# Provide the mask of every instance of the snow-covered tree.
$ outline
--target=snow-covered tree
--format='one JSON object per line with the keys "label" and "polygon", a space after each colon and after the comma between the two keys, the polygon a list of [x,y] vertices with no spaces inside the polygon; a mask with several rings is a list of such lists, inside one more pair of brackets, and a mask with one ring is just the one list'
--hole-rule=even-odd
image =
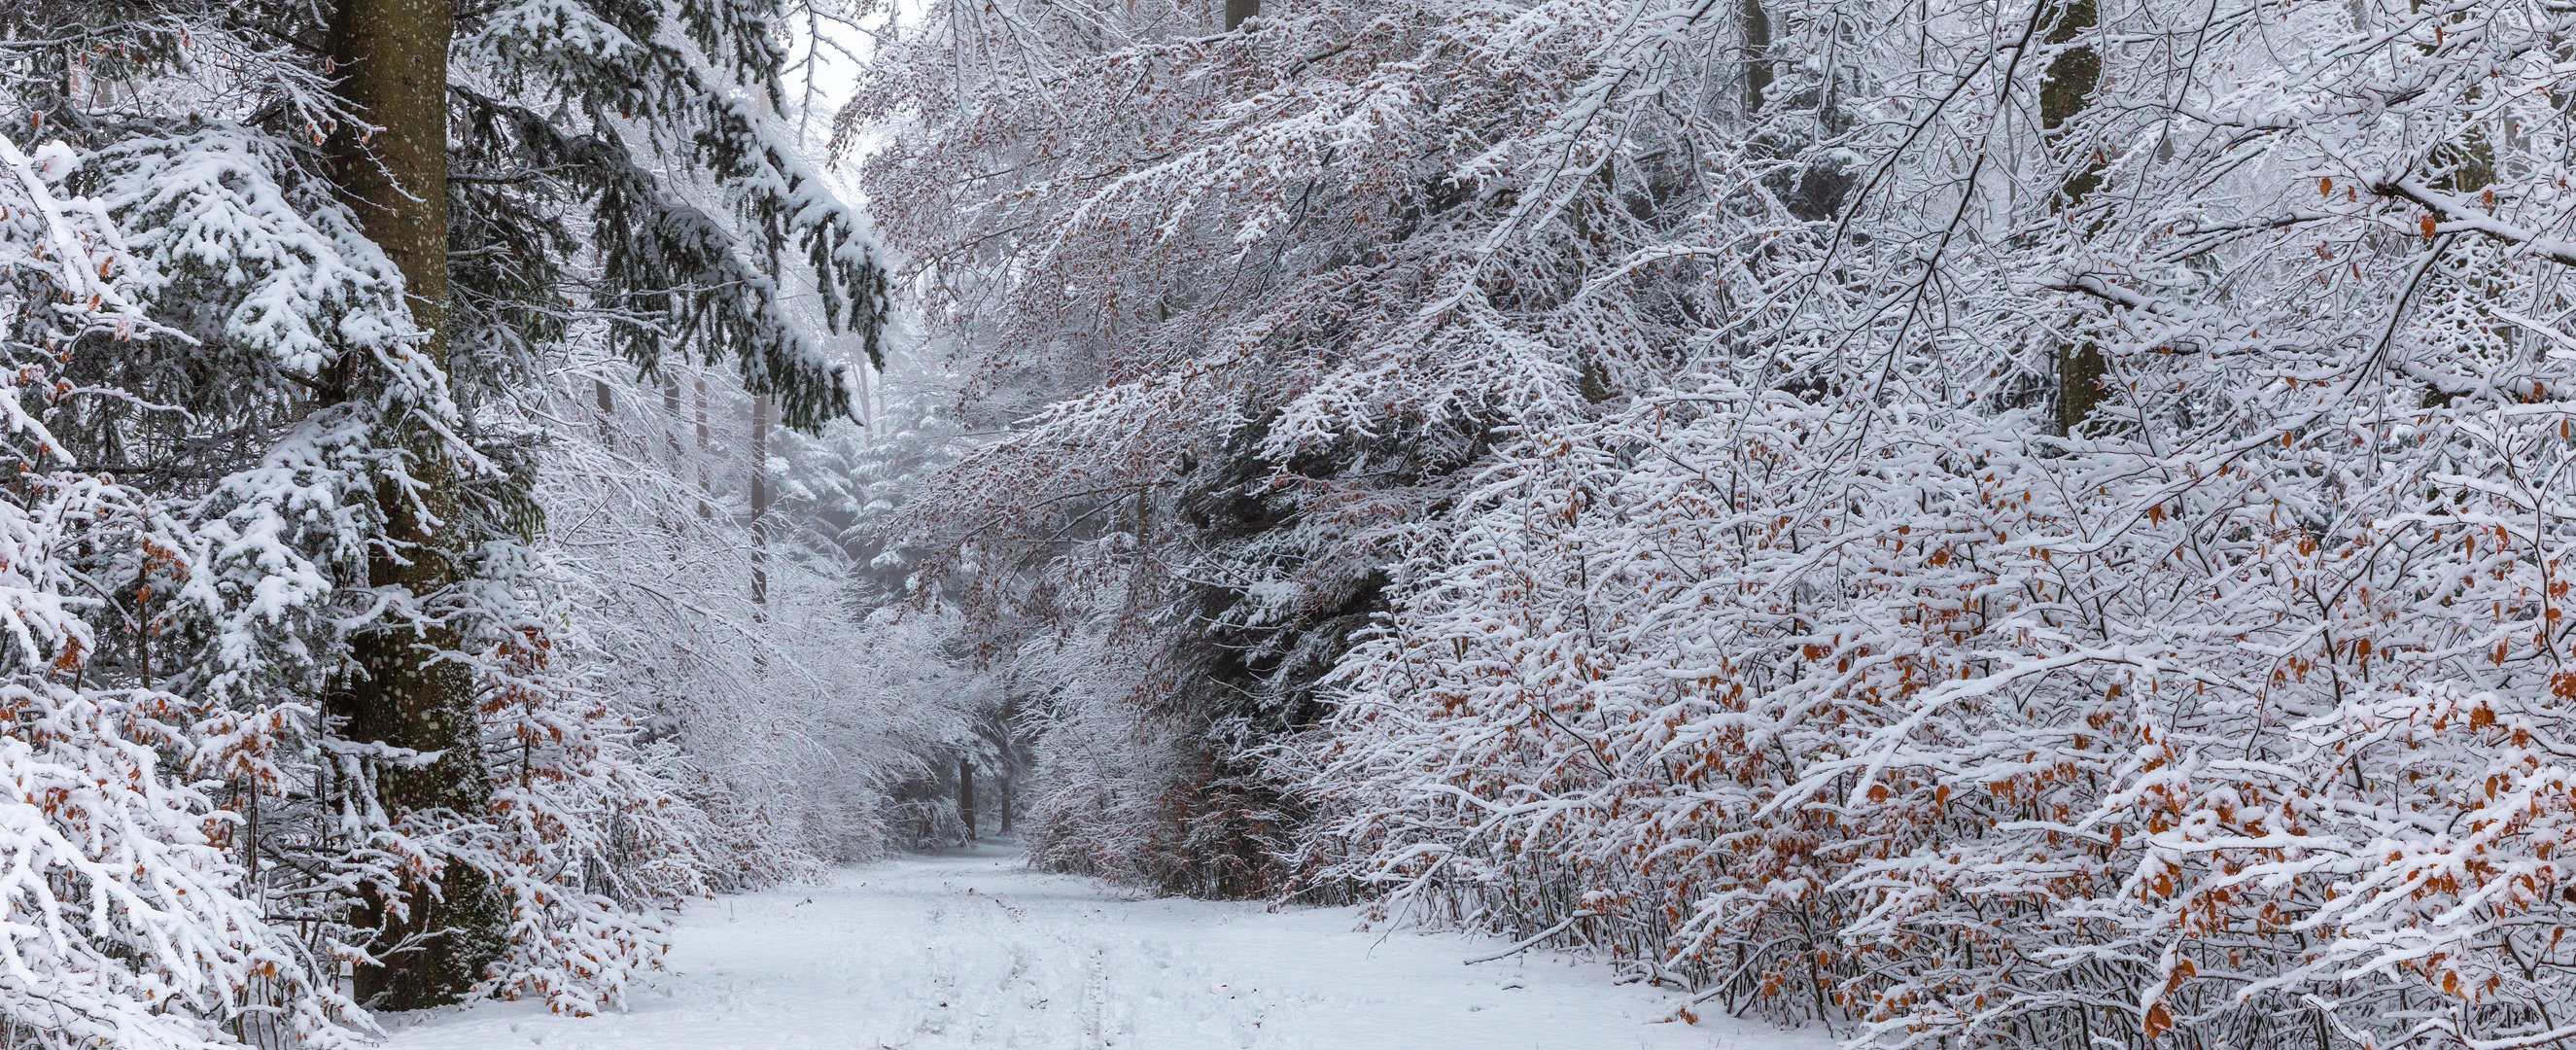
{"label": "snow-covered tree", "polygon": [[[29,697],[62,695],[56,728],[27,733],[46,771],[28,773],[26,805],[62,808],[44,779],[87,769],[134,796],[82,802],[59,819],[128,812],[151,841],[100,834],[9,845],[10,870],[34,871],[56,897],[11,898],[39,929],[90,908],[106,949],[61,931],[21,981],[71,981],[86,991],[25,990],[90,1028],[10,1013],[65,1045],[150,1046],[322,1038],[363,1018],[329,988],[345,961],[364,1005],[402,1009],[489,991],[543,995],[561,1009],[598,1009],[658,955],[662,906],[735,875],[695,787],[669,741],[649,739],[650,703],[602,688],[600,639],[628,625],[584,619],[580,578],[549,537],[540,486],[560,451],[520,393],[559,379],[567,356],[608,347],[635,369],[728,363],[800,428],[851,413],[849,364],[821,347],[836,330],[874,357],[884,314],[883,277],[855,223],[764,114],[779,90],[778,5],[728,0],[683,3],[329,4],[135,0],[21,4],[0,15],[0,108],[15,127],[65,140],[38,153],[7,217],[39,270],[11,271],[30,305],[68,296],[83,313],[32,307],[9,314],[27,399],[22,454],[29,602],[16,658]],[[786,311],[783,273],[800,274],[820,323]]]}
{"label": "snow-covered tree", "polygon": [[[1706,319],[1735,308],[1708,278],[1730,264],[1678,246],[1791,224],[1833,170],[1750,150],[1737,109],[1733,8],[1624,11],[1626,5],[1279,5],[1220,33],[1217,4],[934,5],[885,48],[843,121],[850,134],[884,128],[865,162],[870,200],[924,300],[925,324],[1003,404],[1034,390],[1055,401],[1029,425],[935,480],[910,504],[917,525],[987,568],[1049,562],[1044,573],[993,573],[992,607],[1051,605],[1104,572],[1130,572],[1109,603],[1073,612],[1160,654],[1110,700],[1149,709],[1185,751],[1143,764],[1195,769],[1186,852],[1244,870],[1202,883],[1240,893],[1269,890],[1297,807],[1244,756],[1316,717],[1315,684],[1374,609],[1399,528],[1444,502],[1505,429],[1585,419],[1670,366]],[[1784,116],[1764,133],[1787,144],[1815,129]]]}
{"label": "snow-covered tree", "polygon": [[[1336,719],[1305,751],[1355,853],[1339,869],[1484,923],[1566,929],[1730,1000],[1819,1018],[1894,1044],[2537,1045],[2564,1037],[2550,932],[2563,924],[2546,739],[2563,699],[2555,565],[2564,558],[2568,380],[2560,262],[2545,246],[2564,218],[2553,39],[2566,16],[2535,6],[2180,9],[2046,3],[1877,22],[1911,27],[1845,53],[1886,95],[1843,142],[1869,174],[1833,221],[1770,237],[1764,254],[1788,263],[1710,331],[1711,351],[1597,424],[1527,432],[1403,563],[1390,620],[1348,663]],[[2051,98],[2082,63],[2098,63],[2078,107]]]}
{"label": "snow-covered tree", "polygon": [[[11,979],[0,982],[0,1036],[16,1045],[217,1047],[253,1032],[282,1034],[310,1045],[338,1045],[353,1036],[348,1005],[320,981],[307,948],[271,924],[243,892],[249,875],[226,845],[240,830],[190,772],[223,746],[200,733],[208,704],[158,687],[152,672],[148,610],[158,589],[185,603],[209,598],[200,569],[207,553],[162,502],[79,460],[56,429],[108,404],[146,407],[128,390],[76,381],[78,360],[166,332],[137,304],[142,267],[103,201],[70,188],[76,170],[99,161],[56,139],[28,152],[0,138],[0,445],[16,474],[0,499],[0,698],[9,712],[0,734],[0,846],[9,876],[0,882],[0,949]],[[252,992],[259,985],[291,992],[281,1005]]]}
{"label": "snow-covered tree", "polygon": [[[844,119],[876,133],[868,186],[930,327],[1000,399],[1036,390],[1051,407],[927,485],[905,513],[1023,640],[1077,674],[1096,725],[1056,730],[1066,826],[1096,843],[1050,859],[1083,868],[1141,841],[1186,866],[1226,847],[1158,832],[1211,814],[1316,891],[1355,881],[1400,914],[1569,938],[1723,1002],[1893,1045],[2536,1046],[2567,1039],[2561,706],[2567,701],[2570,405],[2568,12],[2544,3],[2205,5],[2074,0],[1968,5],[1580,0],[1422,6],[1310,0],[1230,16],[1216,4],[932,3],[895,38]],[[1165,881],[1225,893],[1276,882]]]}

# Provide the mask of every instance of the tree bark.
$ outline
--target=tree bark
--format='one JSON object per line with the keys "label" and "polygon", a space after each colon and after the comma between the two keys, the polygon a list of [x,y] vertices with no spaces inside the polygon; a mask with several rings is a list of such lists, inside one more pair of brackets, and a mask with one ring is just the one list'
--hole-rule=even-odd
{"label": "tree bark", "polygon": [[[2086,107],[2099,83],[2102,62],[2099,53],[2090,43],[2058,50],[2044,73],[2040,94],[2042,131],[2051,138]],[[2057,429],[2062,436],[2074,436],[2107,395],[2108,365],[2099,347],[2086,341],[2060,346],[2057,356]],[[2097,29],[2099,19],[2096,0],[2059,0],[2044,42],[2053,45],[2072,44]],[[2084,161],[2063,183],[2051,207],[2062,214],[2077,210],[2102,182],[2103,164],[2098,158]]]}
{"label": "tree bark", "polygon": [[[443,375],[448,362],[446,58],[453,25],[447,0],[342,0],[333,17],[330,45],[340,96],[360,118],[380,128],[362,141],[345,129],[334,144],[335,177],[367,236],[396,264],[404,278],[412,318],[425,337],[408,349]],[[462,645],[458,624],[441,620],[407,621],[398,617],[352,639],[355,673],[332,700],[347,738],[439,755],[424,768],[387,767],[377,770],[377,797],[398,829],[412,815],[445,811],[477,819],[489,809],[490,785],[480,743],[473,676],[462,664],[437,657]],[[454,1003],[505,946],[505,908],[484,871],[449,861],[431,883],[404,884],[406,911],[370,892],[353,921],[382,932],[372,946],[381,962],[355,974],[355,995],[373,1008],[401,1010]],[[388,416],[386,438],[407,448],[416,494],[382,482],[376,494],[387,521],[368,561],[369,584],[404,594],[416,610],[459,582],[451,532],[459,517],[456,473],[439,435],[413,418]],[[383,379],[366,373],[365,353],[345,357],[336,385],[343,399],[384,399]]]}
{"label": "tree bark", "polygon": [[768,462],[769,431],[772,408],[771,396],[764,394],[755,397],[752,406],[750,446],[752,459],[751,492],[751,595],[756,607],[754,616],[765,619],[769,593],[767,558],[770,531],[769,518],[772,496]]}
{"label": "tree bark", "polygon": [[959,795],[959,810],[967,841],[972,842],[977,838],[976,817],[976,805],[973,764],[969,758],[961,756],[958,761]]}
{"label": "tree bark", "polygon": [[1237,30],[1243,21],[1260,14],[1260,0],[1226,0],[1224,11],[1224,24],[1227,31]]}
{"label": "tree bark", "polygon": [[859,388],[858,404],[862,417],[859,421],[859,441],[862,448],[872,445],[877,415],[871,392],[870,368],[863,362],[857,368]]}
{"label": "tree bark", "polygon": [[697,478],[699,492],[698,513],[702,520],[711,519],[713,515],[711,478],[709,460],[711,445],[711,428],[709,412],[709,392],[707,380],[702,374],[696,378],[694,389],[695,442],[698,455]]}
{"label": "tree bark", "polygon": [[676,475],[685,463],[685,454],[679,430],[682,413],[682,399],[676,376],[665,369],[661,377],[663,410],[668,421],[666,434],[671,466]]}
{"label": "tree bark", "polygon": [[1742,106],[1745,119],[1749,122],[1762,108],[1766,94],[1774,78],[1772,64],[1768,56],[1772,41],[1770,22],[1760,0],[1739,0],[1738,12],[1744,62]]}

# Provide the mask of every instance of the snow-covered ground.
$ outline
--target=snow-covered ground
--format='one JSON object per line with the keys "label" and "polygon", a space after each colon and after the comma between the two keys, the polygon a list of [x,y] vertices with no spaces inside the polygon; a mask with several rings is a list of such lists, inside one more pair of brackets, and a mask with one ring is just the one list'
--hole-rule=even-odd
{"label": "snow-covered ground", "polygon": [[1087,1050],[1811,1050],[1831,1045],[1821,1033],[1782,1033],[1756,1023],[1706,1017],[1698,1026],[1663,1021],[1675,1003],[1668,994],[1610,984],[1603,969],[1537,952],[1467,967],[1461,963],[1500,946],[1456,936],[1355,932],[1355,913],[1335,908],[1267,912],[1258,906],[1142,897],[1092,880],[1028,872],[1013,851],[989,848],[841,870],[825,885],[720,899],[694,907],[681,921],[669,972],[636,996],[629,1012],[583,1019],[550,1016],[531,1004],[484,1004],[394,1023],[393,1050],[820,1050],[948,1050],[971,1047]]}

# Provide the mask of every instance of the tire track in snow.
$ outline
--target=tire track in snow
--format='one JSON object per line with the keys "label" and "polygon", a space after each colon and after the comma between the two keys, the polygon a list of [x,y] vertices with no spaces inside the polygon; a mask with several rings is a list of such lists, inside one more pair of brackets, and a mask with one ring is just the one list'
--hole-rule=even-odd
{"label": "tire track in snow", "polygon": [[1084,976],[1083,1001],[1083,1050],[1106,1050],[1109,1045],[1106,1029],[1107,1000],[1105,967],[1102,949],[1092,947],[1083,962]]}
{"label": "tire track in snow", "polygon": [[829,885],[746,895],[694,908],[680,921],[669,973],[635,992],[631,1010],[585,1019],[548,1016],[541,1003],[483,1004],[460,1010],[390,1017],[390,1050],[1822,1050],[1831,1040],[1718,1021],[1696,1028],[1651,1022],[1670,1013],[1672,997],[1610,985],[1599,967],[1574,970],[1535,951],[1485,968],[1457,965],[1499,945],[1460,938],[1356,934],[1354,913],[1139,897],[1092,880],[1028,872],[1014,854],[988,849],[966,856],[907,858],[840,872]]}

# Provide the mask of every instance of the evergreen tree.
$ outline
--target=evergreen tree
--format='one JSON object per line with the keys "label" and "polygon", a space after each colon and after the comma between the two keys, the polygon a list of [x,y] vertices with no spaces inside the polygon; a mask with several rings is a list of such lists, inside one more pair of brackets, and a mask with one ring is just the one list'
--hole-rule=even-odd
{"label": "evergreen tree", "polygon": [[[326,403],[371,403],[378,410],[370,439],[391,450],[400,468],[375,479],[382,531],[368,541],[366,584],[395,608],[429,614],[384,619],[350,638],[351,660],[329,715],[345,740],[398,758],[370,769],[375,802],[397,828],[444,815],[480,815],[490,808],[490,785],[477,723],[476,684],[468,666],[450,656],[460,650],[464,627],[455,614],[428,613],[440,599],[458,593],[461,508],[458,468],[444,438],[459,422],[441,385],[449,373],[448,52],[453,21],[446,0],[340,0],[329,27],[329,63],[338,75],[336,94],[351,119],[332,134],[328,171],[365,237],[395,265],[414,334],[375,360],[344,352],[323,383]],[[400,882],[398,898],[370,885],[353,925],[374,931],[375,963],[359,972],[355,992],[362,1001],[392,1010],[441,1005],[471,989],[503,951],[505,918],[489,872],[463,856],[453,856]]]}
{"label": "evergreen tree", "polygon": [[[732,861],[692,841],[711,825],[670,818],[680,779],[646,768],[634,707],[597,693],[535,495],[552,451],[545,426],[512,397],[560,377],[566,354],[608,346],[637,371],[732,361],[745,386],[775,398],[788,425],[812,429],[853,410],[848,368],[819,349],[826,330],[852,331],[871,360],[881,355],[885,280],[854,220],[759,113],[778,89],[777,5],[744,0],[660,4],[538,1],[458,8],[417,0],[299,3],[120,0],[17,4],[0,15],[0,104],[16,127],[62,137],[59,200],[93,201],[76,235],[98,246],[99,321],[38,336],[65,388],[99,392],[48,407],[37,458],[68,455],[129,480],[81,499],[129,493],[152,554],[101,567],[134,586],[26,642],[90,686],[167,697],[174,724],[150,806],[217,806],[233,832],[168,855],[209,868],[202,904],[244,903],[254,938],[292,929],[310,938],[290,951],[253,939],[240,958],[274,972],[192,1005],[133,1003],[218,1020],[247,1009],[222,1038],[274,1039],[278,1022],[311,1034],[362,1020],[333,1006],[327,980],[338,959],[355,961],[363,1003],[397,1010],[489,991],[543,993],[564,1009],[595,1009],[659,949],[657,908],[704,877],[651,873],[670,862],[707,874]],[[818,291],[821,330],[786,310],[783,273]]]}

